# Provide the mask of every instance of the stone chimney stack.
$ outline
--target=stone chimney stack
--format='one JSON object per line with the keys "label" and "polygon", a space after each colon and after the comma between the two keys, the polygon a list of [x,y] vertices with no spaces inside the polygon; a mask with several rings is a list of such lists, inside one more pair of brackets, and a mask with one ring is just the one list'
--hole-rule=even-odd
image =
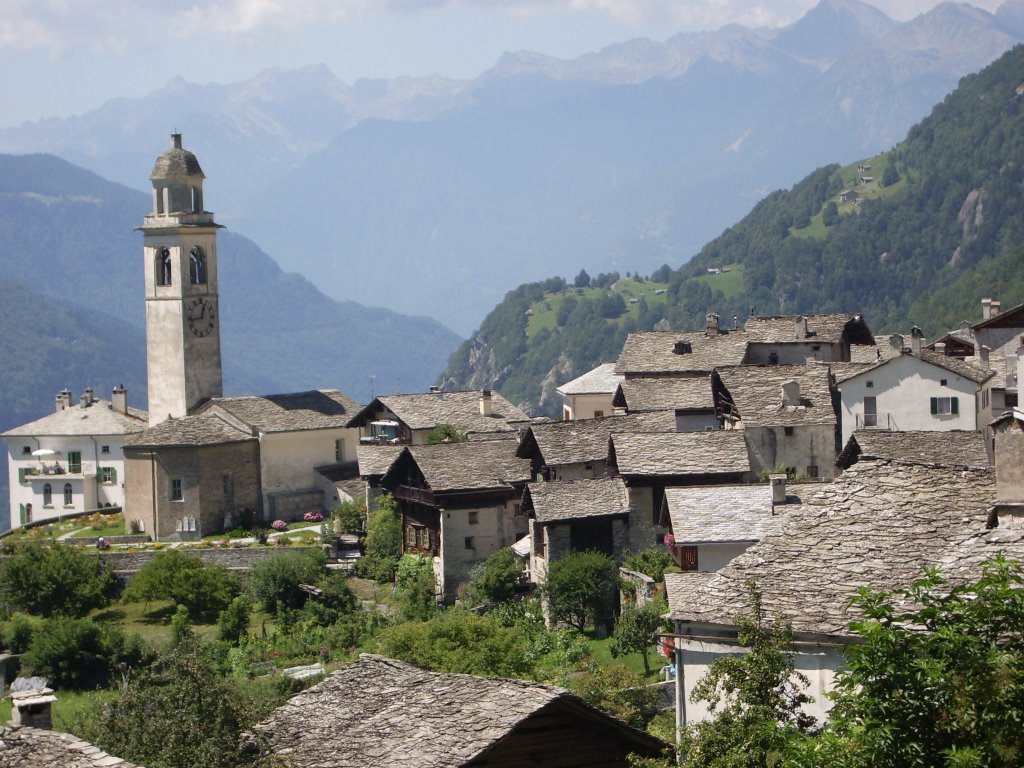
{"label": "stone chimney stack", "polygon": [[797,406],[801,404],[800,391],[800,383],[796,380],[789,380],[781,384],[781,400],[783,406]]}
{"label": "stone chimney stack", "polygon": [[771,484],[772,494],[772,499],[773,507],[778,505],[785,504],[787,499],[787,476],[785,473],[769,474],[769,479]]}
{"label": "stone chimney stack", "polygon": [[900,334],[892,334],[889,338],[889,345],[896,354],[901,354],[904,349],[904,337]]}
{"label": "stone chimney stack", "polygon": [[970,323],[966,321],[962,321],[959,328],[960,333],[966,336],[973,337],[973,332]]}
{"label": "stone chimney stack", "polygon": [[981,299],[982,313],[982,321],[991,319],[992,315],[991,306],[993,300],[989,297],[985,297]]}
{"label": "stone chimney stack", "polygon": [[991,317],[995,317],[1001,314],[1001,301],[993,300],[991,302]]}
{"label": "stone chimney stack", "polygon": [[79,399],[80,405],[82,409],[88,408],[90,404],[90,401],[87,393],[83,392]]}
{"label": "stone chimney stack", "polygon": [[719,316],[715,313],[708,313],[706,316],[706,335],[710,337],[719,335],[720,328],[719,325]]}
{"label": "stone chimney stack", "polygon": [[796,318],[795,323],[795,338],[800,339],[804,339],[808,337],[808,323],[807,318],[801,315]]}
{"label": "stone chimney stack", "polygon": [[986,345],[979,345],[977,357],[980,367],[984,370],[990,370],[990,348]]}
{"label": "stone chimney stack", "polygon": [[492,416],[492,394],[490,389],[482,389],[479,403],[481,416]]}
{"label": "stone chimney stack", "polygon": [[55,412],[59,413],[65,409],[65,405],[62,391],[55,396]]}
{"label": "stone chimney stack", "polygon": [[440,394],[441,392],[441,387],[437,385],[431,385],[429,389],[429,393],[432,394]]}
{"label": "stone chimney stack", "polygon": [[915,326],[911,329],[911,351],[913,355],[920,357],[921,353],[921,349],[924,344],[924,338],[922,330],[919,327]]}
{"label": "stone chimney stack", "polygon": [[111,405],[112,410],[122,414],[127,414],[127,393],[123,385],[119,385],[112,390]]}
{"label": "stone chimney stack", "polygon": [[89,387],[84,390],[84,395],[86,396],[89,406],[95,401],[94,392],[93,388]]}
{"label": "stone chimney stack", "polygon": [[946,344],[943,342],[936,342],[934,345],[934,350],[937,354],[941,355],[946,356]]}

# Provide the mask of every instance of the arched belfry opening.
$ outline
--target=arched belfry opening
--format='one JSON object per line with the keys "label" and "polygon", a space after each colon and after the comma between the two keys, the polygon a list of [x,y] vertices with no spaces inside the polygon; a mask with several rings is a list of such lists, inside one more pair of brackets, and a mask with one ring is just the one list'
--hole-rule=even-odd
{"label": "arched belfry opening", "polygon": [[200,214],[204,213],[203,202],[203,181],[205,176],[194,154],[184,149],[182,145],[182,134],[172,133],[172,149],[161,154],[157,159],[150,177],[154,188],[154,214],[158,216],[172,216],[186,214]]}

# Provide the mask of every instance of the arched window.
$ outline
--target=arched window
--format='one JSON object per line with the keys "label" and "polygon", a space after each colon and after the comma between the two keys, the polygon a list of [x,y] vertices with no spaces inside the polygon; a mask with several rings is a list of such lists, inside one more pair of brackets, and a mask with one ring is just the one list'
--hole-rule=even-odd
{"label": "arched window", "polygon": [[73,503],[73,491],[71,483],[66,483],[63,490],[64,500],[64,506],[71,506]]}
{"label": "arched window", "polygon": [[46,483],[43,487],[43,501],[44,507],[48,507],[52,505],[52,487],[50,483]]}
{"label": "arched window", "polygon": [[165,247],[160,250],[157,267],[157,279],[158,285],[165,286],[170,286],[172,283],[172,274],[171,253],[169,248]]}
{"label": "arched window", "polygon": [[206,258],[202,249],[198,246],[193,246],[190,252],[190,282],[193,284],[207,284],[207,279]]}

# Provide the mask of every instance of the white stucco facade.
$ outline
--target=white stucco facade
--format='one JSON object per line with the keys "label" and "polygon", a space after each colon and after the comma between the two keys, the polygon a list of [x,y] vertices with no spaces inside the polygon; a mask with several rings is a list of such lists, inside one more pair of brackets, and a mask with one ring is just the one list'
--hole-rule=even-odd
{"label": "white stucco facade", "polygon": [[[854,430],[873,427],[905,431],[929,431],[974,430],[978,428],[977,415],[979,408],[976,399],[980,390],[980,384],[911,354],[902,354],[878,366],[840,382],[841,401],[842,443],[846,444]],[[869,418],[872,404],[875,410],[873,419]],[[869,415],[865,419],[865,406]]]}

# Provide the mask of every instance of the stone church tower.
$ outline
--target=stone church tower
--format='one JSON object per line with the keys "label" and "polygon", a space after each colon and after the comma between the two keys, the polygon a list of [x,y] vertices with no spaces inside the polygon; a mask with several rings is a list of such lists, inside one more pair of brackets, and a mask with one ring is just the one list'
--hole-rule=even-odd
{"label": "stone church tower", "polygon": [[220,226],[214,222],[212,213],[204,211],[202,186],[204,175],[195,155],[183,149],[180,134],[174,133],[172,148],[158,157],[150,178],[153,185],[153,209],[139,229],[144,238],[149,423],[152,427],[170,417],[181,418],[207,398],[222,396],[220,329],[217,281],[216,234]]}

